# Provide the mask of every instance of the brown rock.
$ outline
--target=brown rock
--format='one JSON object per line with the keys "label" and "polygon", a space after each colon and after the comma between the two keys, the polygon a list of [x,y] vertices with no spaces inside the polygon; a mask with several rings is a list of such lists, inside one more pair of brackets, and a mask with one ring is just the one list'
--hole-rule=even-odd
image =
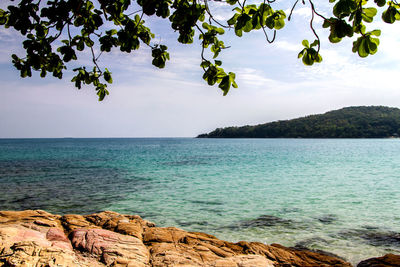
{"label": "brown rock", "polygon": [[157,267],[170,266],[204,266],[204,261],[200,253],[187,247],[183,245],[176,245],[173,243],[155,243],[150,247],[151,259],[151,266]]}
{"label": "brown rock", "polygon": [[[284,247],[276,244],[270,245],[254,242],[245,242],[233,243],[221,240],[205,233],[189,232],[174,227],[160,228],[136,215],[125,215],[109,211],[86,215],[55,215],[42,211],[2,211],[0,215],[0,266],[140,266],[201,266],[246,267],[261,266],[265,267],[276,266],[352,266],[347,262],[335,256],[310,251]],[[397,256],[387,256],[386,262],[392,262]]]}
{"label": "brown rock", "polygon": [[[265,266],[269,266],[273,263],[277,266],[342,266],[347,267],[352,265],[343,260],[329,255],[308,251],[298,250],[277,245],[271,246],[255,242],[240,242],[236,244],[220,240],[213,236],[201,233],[187,232],[173,227],[163,228],[155,227],[157,228],[148,228],[143,235],[143,241],[150,249],[153,266],[225,266]],[[262,265],[253,265],[257,262]]]}
{"label": "brown rock", "polygon": [[0,266],[47,266],[77,266],[78,262],[82,266],[94,266],[92,260],[83,258],[79,259],[73,250],[71,244],[63,232],[58,228],[54,228],[42,229],[44,228],[35,229],[24,227],[27,225],[18,225],[14,220],[13,224],[0,225]]}
{"label": "brown rock", "polygon": [[221,259],[216,260],[216,261],[211,263],[209,266],[222,267],[232,266],[233,267],[252,267],[256,266],[269,267],[273,267],[275,266],[273,262],[259,255],[238,255],[240,256],[235,256],[227,258]]}
{"label": "brown rock", "polygon": [[281,263],[275,266],[284,266],[290,264],[297,266],[327,266],[325,267],[334,266],[342,266],[351,267],[351,264],[339,258],[329,255],[301,249],[289,248],[283,246],[278,244],[272,244],[269,251],[275,255],[276,260]]}
{"label": "brown rock", "polygon": [[155,228],[150,228],[146,230],[143,236],[143,242],[148,243],[154,242],[161,243],[176,243],[183,239],[183,238],[189,234],[189,233],[183,230],[177,228],[171,227],[165,228],[157,227],[153,227]]}
{"label": "brown rock", "polygon": [[118,221],[117,225],[114,230],[119,233],[127,235],[133,236],[142,240],[143,228],[141,224],[139,222],[135,221],[126,221],[120,220],[122,221]]}
{"label": "brown rock", "polygon": [[51,214],[47,212],[40,210],[26,210],[24,211],[0,211],[0,225],[13,225],[11,224],[25,225],[28,227],[36,229],[45,229],[48,227],[56,227],[62,229],[61,222],[60,224],[59,218],[62,216]]}
{"label": "brown rock", "polygon": [[44,222],[53,222],[60,218],[60,216],[58,215],[54,215],[45,211],[41,210],[27,210],[23,211],[0,211],[0,224],[3,224],[17,222],[19,223],[27,221],[28,222],[30,221],[41,220]]}
{"label": "brown rock", "polygon": [[97,226],[92,224],[86,220],[84,216],[80,215],[73,215],[69,214],[61,217],[61,220],[60,218],[63,227],[68,231],[72,231],[76,229],[83,228],[98,228]]}
{"label": "brown rock", "polygon": [[129,264],[133,266],[146,266],[149,262],[149,252],[140,239],[136,238],[132,236],[124,235],[107,230],[101,229],[76,229],[70,234],[73,247],[83,252],[87,252],[92,255],[99,256],[100,261],[104,262],[108,266],[112,264],[120,263]]}
{"label": "brown rock", "polygon": [[400,266],[400,255],[388,254],[386,255],[381,257],[373,258],[366,260],[363,261],[358,264],[357,267],[391,267]]}
{"label": "brown rock", "polygon": [[[56,248],[44,246],[39,245],[33,241],[25,241],[21,242],[17,242],[10,247],[6,256],[2,252],[0,255],[0,266],[2,262],[5,266],[24,266],[28,267],[33,266],[76,266],[78,262],[75,255],[72,251],[66,251]],[[90,265],[83,263],[82,266],[90,266]]]}
{"label": "brown rock", "polygon": [[105,229],[117,232],[123,234],[134,236],[137,238],[142,239],[142,235],[145,228],[152,227],[156,226],[154,224],[142,219],[140,216],[136,216],[122,215],[118,213],[109,211],[103,212],[85,216],[85,219],[90,222]]}

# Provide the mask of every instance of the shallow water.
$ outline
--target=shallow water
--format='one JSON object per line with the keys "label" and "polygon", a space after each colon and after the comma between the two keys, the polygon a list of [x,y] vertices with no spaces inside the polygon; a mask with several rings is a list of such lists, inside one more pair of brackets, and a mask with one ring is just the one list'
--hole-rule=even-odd
{"label": "shallow water", "polygon": [[170,139],[0,139],[0,210],[42,209],[56,213],[89,213],[105,210],[112,210],[124,213],[137,214],[162,226],[174,226],[193,231],[203,231],[231,241],[257,241],[329,251],[355,263],[363,259],[388,253],[400,254],[400,139],[199,139],[179,138]]}

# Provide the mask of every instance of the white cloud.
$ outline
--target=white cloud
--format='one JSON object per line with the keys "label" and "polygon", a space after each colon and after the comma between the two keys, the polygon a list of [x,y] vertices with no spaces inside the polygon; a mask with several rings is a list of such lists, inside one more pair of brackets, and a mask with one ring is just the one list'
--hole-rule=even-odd
{"label": "white cloud", "polygon": [[11,54],[13,54],[22,55],[24,50],[23,50],[21,42],[23,38],[19,36],[18,32],[12,29],[6,29],[2,26],[0,26],[0,44],[1,42],[0,51],[0,63],[11,62]]}
{"label": "white cloud", "polygon": [[289,51],[296,52],[300,52],[301,48],[302,50],[301,44],[297,43],[289,42],[285,40],[277,40],[279,41],[275,41],[271,46],[275,48]]}
{"label": "white cloud", "polygon": [[[308,6],[302,6],[300,7],[298,6],[293,10],[291,18],[294,19],[299,19],[299,18],[303,20],[311,20],[312,16],[312,10],[311,6],[307,5]],[[313,22],[316,24],[321,24],[323,21],[323,19],[319,16],[315,14]],[[286,9],[285,12],[289,17],[291,10],[291,9]],[[326,16],[324,12],[322,11],[321,13],[319,10],[315,10],[321,15]]]}
{"label": "white cloud", "polygon": [[[232,11],[232,6],[224,2],[214,1],[209,1],[207,2],[209,9],[209,10],[213,18],[225,25],[227,20],[231,18],[235,12],[236,11]],[[208,13],[206,16],[208,21],[209,16]]]}
{"label": "white cloud", "polygon": [[252,87],[268,87],[277,82],[272,79],[268,78],[267,78],[265,74],[260,70],[249,68],[241,68],[234,71],[238,73],[237,80],[238,83],[243,85],[247,87],[247,86]]}

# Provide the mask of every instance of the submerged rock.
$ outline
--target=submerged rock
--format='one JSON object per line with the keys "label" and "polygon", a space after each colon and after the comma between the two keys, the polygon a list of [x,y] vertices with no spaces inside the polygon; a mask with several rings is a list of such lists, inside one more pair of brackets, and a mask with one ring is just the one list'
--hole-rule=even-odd
{"label": "submerged rock", "polygon": [[266,227],[279,226],[283,226],[289,228],[296,228],[298,227],[297,223],[293,222],[293,221],[270,215],[262,215],[257,218],[248,220],[243,220],[231,225],[223,227],[226,228],[232,229],[240,231],[241,229],[254,228]]}
{"label": "submerged rock", "polygon": [[337,221],[338,219],[337,215],[333,214],[328,214],[317,218],[318,221],[324,224],[331,224]]}
{"label": "submerged rock", "polygon": [[340,232],[338,235],[344,238],[350,239],[361,238],[364,242],[369,244],[373,246],[387,246],[400,247],[400,233],[395,232],[381,229],[374,227],[365,227],[358,229],[352,229]]}
{"label": "submerged rock", "polygon": [[247,228],[256,227],[265,227],[279,225],[289,226],[293,223],[291,220],[287,220],[282,218],[270,215],[263,215],[259,217],[258,218],[242,222],[240,225]]}
{"label": "submerged rock", "polygon": [[356,266],[359,267],[375,267],[396,266],[400,266],[400,255],[388,254],[382,257],[372,258],[361,262]]}
{"label": "submerged rock", "polygon": [[[351,264],[338,257],[325,253],[296,248],[289,248],[276,244],[268,245],[256,242],[243,242],[233,243],[225,241],[204,233],[189,232],[173,227],[157,227],[152,223],[137,216],[124,215],[110,211],[87,215],[54,215],[41,210],[31,211],[8,211],[0,212],[0,266],[139,266],[199,266],[248,267],[261,266],[265,267],[274,266],[280,267],[287,266],[351,266]],[[274,221],[275,219],[263,217],[263,221]],[[249,225],[256,225],[260,223],[255,221]]]}

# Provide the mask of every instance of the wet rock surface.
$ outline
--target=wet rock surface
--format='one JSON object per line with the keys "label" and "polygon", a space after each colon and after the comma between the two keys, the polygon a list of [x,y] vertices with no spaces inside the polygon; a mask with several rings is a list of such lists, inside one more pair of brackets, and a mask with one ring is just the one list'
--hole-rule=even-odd
{"label": "wet rock surface", "polygon": [[271,215],[262,215],[257,218],[253,219],[240,221],[231,225],[223,227],[221,228],[227,228],[237,230],[252,228],[268,227],[281,226],[294,229],[298,228],[302,226],[300,223],[292,221],[292,220],[285,219]]}
{"label": "wet rock surface", "polygon": [[338,219],[338,217],[336,215],[332,214],[328,214],[324,216],[322,216],[317,218],[318,221],[324,224],[330,224],[335,223]]}
{"label": "wet rock surface", "polygon": [[396,266],[400,266],[400,255],[388,254],[382,257],[372,258],[361,262],[356,266],[359,267],[373,267],[390,266],[394,267]]}
{"label": "wet rock surface", "polygon": [[[25,211],[0,211],[0,266],[138,266],[199,266],[248,267],[261,266],[265,267],[274,266],[280,267],[293,266],[352,266],[348,262],[334,255],[319,251],[312,251],[302,248],[289,248],[276,244],[268,245],[256,242],[243,242],[234,243],[225,241],[204,233],[189,232],[173,227],[158,227],[136,215],[125,215],[109,211],[86,215],[55,215],[39,210],[29,210]],[[261,224],[265,226],[276,223],[286,223],[273,218],[260,217],[256,220],[248,223],[248,226]],[[396,262],[398,256],[392,255],[379,262]],[[373,266],[374,261],[370,261],[369,265],[359,266]],[[395,266],[393,265],[375,265],[379,266]]]}
{"label": "wet rock surface", "polygon": [[381,229],[374,227],[369,227],[368,226],[358,229],[352,229],[345,231],[339,233],[338,235],[344,238],[350,239],[359,238],[364,242],[373,246],[389,246],[396,247],[400,248],[400,233],[392,231]]}

